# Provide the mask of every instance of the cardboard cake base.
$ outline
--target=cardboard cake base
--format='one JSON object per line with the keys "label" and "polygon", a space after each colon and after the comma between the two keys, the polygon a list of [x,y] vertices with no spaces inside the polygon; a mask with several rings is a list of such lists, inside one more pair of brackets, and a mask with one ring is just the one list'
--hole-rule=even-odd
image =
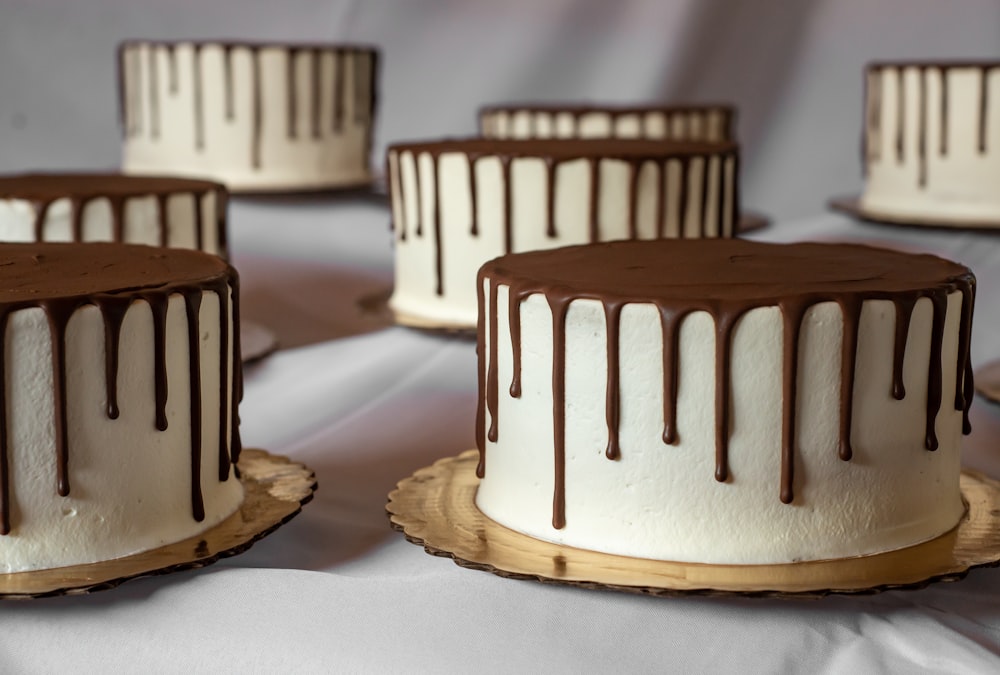
{"label": "cardboard cake base", "polygon": [[389,497],[387,509],[392,527],[433,555],[452,558],[458,565],[517,579],[660,596],[693,595],[772,597],[820,597],[832,594],[862,594],[890,590],[922,588],[930,583],[962,579],[973,567],[1000,565],[1000,483],[974,471],[963,471],[960,488],[969,507],[966,515],[955,529],[931,541],[903,549],[875,555],[791,564],[749,565],[719,565],[638,559],[579,549],[539,540],[503,527],[482,514],[473,503],[479,480],[474,473],[479,454],[472,449],[456,457],[445,458],[401,481]]}
{"label": "cardboard cake base", "polygon": [[113,588],[124,582],[145,576],[160,575],[204,567],[221,559],[240,554],[298,514],[304,504],[310,501],[316,488],[316,481],[313,471],[284,457],[273,455],[258,449],[243,449],[238,465],[245,494],[241,507],[227,519],[203,533],[170,545],[112,560],[53,569],[0,574],[0,599],[23,599],[67,595],[80,595]]}

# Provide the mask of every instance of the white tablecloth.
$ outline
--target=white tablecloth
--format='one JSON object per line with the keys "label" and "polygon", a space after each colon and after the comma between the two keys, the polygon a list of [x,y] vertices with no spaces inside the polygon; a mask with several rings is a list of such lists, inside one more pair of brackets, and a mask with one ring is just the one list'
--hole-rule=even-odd
{"label": "white tablecloth", "polygon": [[[202,570],[136,581],[93,596],[0,604],[0,672],[790,672],[1000,673],[1000,570],[976,570],[965,580],[917,591],[806,601],[688,598],[658,599],[506,580],[430,556],[389,529],[384,510],[386,493],[419,466],[474,446],[475,360],[472,342],[387,326],[381,317],[361,313],[356,304],[391,285],[391,257],[386,210],[376,200],[355,196],[240,200],[231,204],[231,237],[242,278],[244,316],[275,329],[285,349],[248,369],[241,415],[244,443],[304,461],[318,473],[319,491],[298,517],[244,554]],[[756,236],[770,241],[814,238],[864,240],[941,253],[971,265],[979,278],[973,349],[977,365],[1000,355],[1000,236],[919,231],[862,226],[820,210],[826,197],[857,189],[862,64],[875,58],[995,57],[1000,49],[1000,5],[991,0],[811,0],[556,1],[328,0],[165,2],[158,0],[0,0],[0,170],[107,168],[118,164],[112,49],[118,40],[135,37],[328,39],[378,43],[385,51],[377,152],[393,140],[471,133],[476,105],[507,100],[726,100],[739,104],[747,204],[781,219]],[[977,399],[965,451],[966,464],[1000,478],[1000,409]]]}

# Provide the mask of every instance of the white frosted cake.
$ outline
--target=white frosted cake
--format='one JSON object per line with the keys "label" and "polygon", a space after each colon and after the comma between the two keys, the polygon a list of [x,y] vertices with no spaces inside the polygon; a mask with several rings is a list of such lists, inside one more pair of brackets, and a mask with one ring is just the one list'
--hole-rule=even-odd
{"label": "white frosted cake", "polygon": [[739,211],[738,182],[738,147],[733,144],[684,143],[610,139],[596,140],[529,140],[457,139],[433,142],[398,144],[389,148],[387,159],[395,248],[395,287],[389,304],[398,317],[454,327],[474,327],[477,317],[475,275],[485,261],[505,253],[621,239],[734,237]]}
{"label": "white frosted cake", "polygon": [[127,41],[119,47],[120,98],[124,142],[123,171],[132,174],[172,174],[211,178],[223,182],[233,192],[302,191],[366,185],[373,179],[370,168],[378,70],[378,51],[364,46],[225,42],[169,42]]}
{"label": "white frosted cake", "polygon": [[477,507],[491,520],[533,537],[576,547],[641,558],[720,564],[768,564],[857,556],[905,547],[940,536],[956,526],[965,511],[959,486],[961,438],[973,392],[969,357],[974,279],[968,268],[932,256],[907,254],[854,245],[699,241],[619,242],[503,256],[484,265],[480,274],[478,469]]}
{"label": "white frosted cake", "polygon": [[479,129],[482,137],[520,139],[543,138],[639,138],[663,140],[726,142],[735,141],[735,109],[728,105],[656,105],[634,106],[579,104],[523,104],[512,103],[482,107],[479,112]]}
{"label": "white frosted cake", "polygon": [[39,242],[44,241],[83,242],[104,241],[197,249],[224,257],[228,256],[226,222],[227,192],[223,185],[214,182],[181,178],[125,176],[120,174],[22,174],[0,176],[0,242]]}
{"label": "white frosted cake", "polygon": [[102,243],[0,244],[0,361],[0,570],[11,573],[109,560],[182,540],[211,528],[239,508],[244,494],[233,468],[240,449],[236,415],[240,379],[236,272],[220,258],[197,251]]}
{"label": "white frosted cake", "polygon": [[977,63],[877,63],[866,68],[863,165],[867,174],[861,207],[870,214],[921,224],[974,226],[1000,224],[1000,102],[1000,61]]}

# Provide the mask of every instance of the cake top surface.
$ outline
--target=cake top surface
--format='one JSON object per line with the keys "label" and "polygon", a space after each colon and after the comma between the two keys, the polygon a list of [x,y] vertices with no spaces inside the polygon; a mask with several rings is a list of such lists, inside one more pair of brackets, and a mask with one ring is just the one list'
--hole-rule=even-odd
{"label": "cake top surface", "polygon": [[974,276],[967,267],[932,255],[906,253],[854,244],[810,243],[778,244],[733,240],[680,240],[624,241],[512,254],[485,263],[480,274],[523,290],[548,294],[641,301],[689,301],[731,303],[779,301],[784,298],[805,297],[815,300],[842,294],[895,293],[947,286],[959,281],[971,282]]}
{"label": "cake top surface", "polygon": [[438,154],[451,153],[462,153],[472,156],[495,155],[509,157],[548,157],[556,159],[567,159],[587,157],[600,157],[630,159],[729,154],[735,153],[738,147],[736,143],[722,142],[671,141],[608,138],[590,139],[498,139],[473,137],[475,138],[454,138],[407,143],[398,143],[391,146],[388,151]]}
{"label": "cake top surface", "polygon": [[257,49],[306,50],[348,51],[357,52],[379,52],[379,48],[373,45],[349,43],[279,41],[261,40],[219,39],[200,39],[196,40],[188,39],[172,40],[150,39],[128,39],[119,43],[119,49],[148,45],[170,47],[183,46],[238,48]]}
{"label": "cake top surface", "polygon": [[0,199],[20,199],[36,201],[49,201],[65,197],[90,198],[105,196],[127,197],[180,192],[189,193],[201,193],[225,189],[222,184],[211,181],[176,177],[138,176],[109,173],[32,173],[13,175],[0,175]]}
{"label": "cake top surface", "polygon": [[531,111],[535,112],[568,113],[578,114],[608,112],[618,114],[654,112],[676,112],[717,111],[732,112],[736,109],[732,104],[724,103],[645,103],[627,104],[584,102],[506,102],[486,105],[480,108],[480,113]]}
{"label": "cake top surface", "polygon": [[0,305],[36,304],[53,299],[81,298],[97,294],[136,293],[146,290],[160,291],[233,277],[235,273],[227,263],[218,257],[195,250],[163,248],[139,245],[103,243],[0,243]]}

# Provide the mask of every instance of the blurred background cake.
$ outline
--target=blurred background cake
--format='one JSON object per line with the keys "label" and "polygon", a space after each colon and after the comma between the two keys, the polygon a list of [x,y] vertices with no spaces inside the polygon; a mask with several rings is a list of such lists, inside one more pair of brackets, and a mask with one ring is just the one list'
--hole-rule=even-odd
{"label": "blurred background cake", "polygon": [[504,104],[482,107],[479,112],[479,127],[481,136],[489,138],[603,138],[608,137],[662,139],[694,141],[735,141],[735,109],[729,105],[667,105],[627,106],[580,104]]}
{"label": "blurred background cake", "polygon": [[481,263],[505,253],[611,240],[734,236],[739,210],[739,152],[735,144],[600,139],[548,140],[457,139],[392,145],[388,152],[387,169],[395,244],[395,284],[390,306],[399,314],[454,326],[474,326],[477,317],[475,275]]}
{"label": "blurred background cake", "polygon": [[370,165],[375,119],[379,53],[372,47],[330,44],[127,41],[119,46],[118,57],[124,172],[132,174],[177,174],[210,178],[225,183],[232,191],[255,192],[303,191],[368,185],[372,180]]}
{"label": "blurred background cake", "polygon": [[89,173],[37,174],[0,175],[0,241],[17,242],[64,241],[79,242],[105,241],[197,249],[227,258],[227,190],[217,182],[181,178]]}

